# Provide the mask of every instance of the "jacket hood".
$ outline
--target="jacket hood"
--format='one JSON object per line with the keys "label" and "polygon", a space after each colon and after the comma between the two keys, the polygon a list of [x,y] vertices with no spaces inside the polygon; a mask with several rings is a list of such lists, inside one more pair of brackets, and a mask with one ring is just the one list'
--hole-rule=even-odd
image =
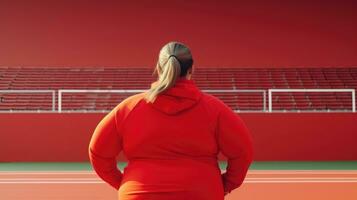
{"label": "jacket hood", "polygon": [[[167,114],[172,115],[176,114],[185,110],[189,109],[197,104],[201,97],[202,93],[197,87],[194,81],[183,78],[177,78],[175,85],[161,93],[157,96],[155,100],[151,105],[156,109]],[[150,85],[152,86],[155,85],[156,81]]]}

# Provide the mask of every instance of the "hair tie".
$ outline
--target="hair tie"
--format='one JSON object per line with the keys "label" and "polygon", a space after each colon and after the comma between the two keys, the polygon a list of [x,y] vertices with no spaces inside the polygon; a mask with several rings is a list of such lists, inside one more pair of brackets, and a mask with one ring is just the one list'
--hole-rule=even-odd
{"label": "hair tie", "polygon": [[167,58],[169,59],[171,57],[175,57],[179,62],[179,60],[175,55],[171,55]]}

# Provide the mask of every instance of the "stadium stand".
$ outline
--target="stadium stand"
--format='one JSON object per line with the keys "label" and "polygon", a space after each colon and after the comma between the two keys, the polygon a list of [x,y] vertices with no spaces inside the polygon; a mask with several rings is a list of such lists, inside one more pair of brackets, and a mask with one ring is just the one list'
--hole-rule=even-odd
{"label": "stadium stand", "polygon": [[[331,89],[357,89],[357,67],[342,68],[338,67],[310,68],[196,68],[193,78],[199,87],[204,90],[254,90],[261,89],[266,90],[274,88],[291,89],[297,88]],[[152,75],[152,68],[96,67],[0,67],[0,91],[9,90],[56,90],[56,94],[59,89],[99,89],[103,90],[114,89],[147,89],[155,79]],[[351,93],[347,92],[280,92],[273,95],[274,110],[287,111],[295,111],[304,110],[315,111],[324,110],[351,111]],[[132,94],[124,93],[116,94],[112,93],[69,93],[63,94],[62,102],[63,110],[68,111],[104,111],[111,110],[119,101]],[[0,111],[30,110],[52,110],[52,93],[24,93],[0,92]],[[244,111],[261,111],[263,107],[262,92],[210,92],[220,98],[235,110]]]}

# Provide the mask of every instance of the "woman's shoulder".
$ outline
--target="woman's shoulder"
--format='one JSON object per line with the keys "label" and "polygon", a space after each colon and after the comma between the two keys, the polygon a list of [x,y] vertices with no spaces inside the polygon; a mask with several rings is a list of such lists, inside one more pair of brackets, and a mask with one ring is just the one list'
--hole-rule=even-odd
{"label": "woman's shoulder", "polygon": [[205,92],[201,92],[203,93],[202,98],[203,96],[203,101],[209,104],[216,106],[225,106],[225,104],[222,100],[215,96],[211,94]]}
{"label": "woman's shoulder", "polygon": [[201,92],[203,93],[202,98],[202,103],[206,105],[206,107],[219,113],[220,112],[223,110],[230,109],[230,107],[219,98],[211,94],[205,92]]}
{"label": "woman's shoulder", "polygon": [[114,109],[117,110],[123,109],[125,108],[130,110],[134,108],[137,103],[141,100],[144,99],[145,95],[145,92],[143,92],[141,93],[135,94],[128,97],[121,101]]}

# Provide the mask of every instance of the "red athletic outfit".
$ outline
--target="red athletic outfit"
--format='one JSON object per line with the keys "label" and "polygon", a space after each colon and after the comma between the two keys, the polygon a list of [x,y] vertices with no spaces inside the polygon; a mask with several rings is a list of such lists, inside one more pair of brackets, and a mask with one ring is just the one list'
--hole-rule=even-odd
{"label": "red athletic outfit", "polygon": [[[244,179],[252,159],[253,152],[251,137],[246,127],[238,115],[217,98],[202,92],[197,88],[193,80],[179,78],[174,86],[159,95],[153,103],[148,103],[143,99],[144,93],[131,96],[120,103],[107,115],[100,122],[94,132],[89,147],[89,155],[92,165],[99,176],[117,190],[120,200],[200,200],[224,200],[224,191],[228,192],[240,186]],[[122,149],[128,160],[128,164],[124,169],[123,174],[116,166],[116,157]],[[217,162],[217,155],[221,151],[228,159],[227,171],[222,175]]]}

